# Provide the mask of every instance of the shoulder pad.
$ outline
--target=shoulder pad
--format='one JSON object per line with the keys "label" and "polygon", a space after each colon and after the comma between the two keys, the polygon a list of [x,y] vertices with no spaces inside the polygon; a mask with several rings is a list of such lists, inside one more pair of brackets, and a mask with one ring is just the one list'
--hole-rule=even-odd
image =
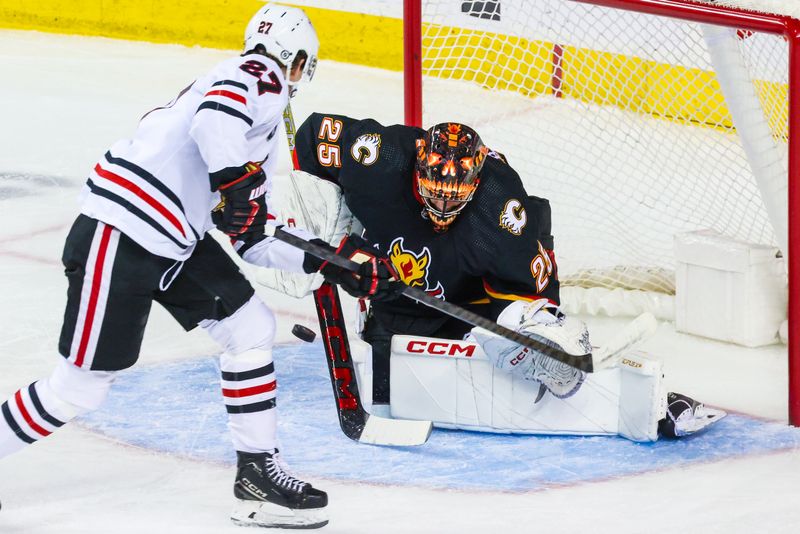
{"label": "shoulder pad", "polygon": [[500,161],[508,166],[508,162],[505,156],[501,153],[490,149],[486,156],[488,156]]}
{"label": "shoulder pad", "polygon": [[523,199],[512,198],[507,200],[499,217],[499,226],[516,236],[521,235],[523,230],[527,224],[528,220],[528,216],[524,204]]}

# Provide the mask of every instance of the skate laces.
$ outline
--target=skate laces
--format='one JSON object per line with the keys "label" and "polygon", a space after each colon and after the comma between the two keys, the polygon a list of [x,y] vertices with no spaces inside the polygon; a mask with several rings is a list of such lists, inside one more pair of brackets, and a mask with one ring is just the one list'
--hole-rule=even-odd
{"label": "skate laces", "polygon": [[280,455],[277,451],[265,459],[265,466],[267,470],[267,475],[277,484],[291,491],[299,492],[309,484],[300,480],[291,475],[288,468],[283,461]]}

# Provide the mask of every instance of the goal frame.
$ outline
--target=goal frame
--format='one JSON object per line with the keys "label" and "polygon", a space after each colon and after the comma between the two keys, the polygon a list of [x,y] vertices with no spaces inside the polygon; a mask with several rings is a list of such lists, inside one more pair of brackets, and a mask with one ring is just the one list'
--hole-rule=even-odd
{"label": "goal frame", "polygon": [[[736,29],[778,35],[786,39],[789,53],[788,78],[788,248],[786,252],[788,273],[788,422],[793,426],[800,426],[800,326],[800,226],[800,126],[800,20],[784,15],[756,13],[727,6],[697,3],[690,0],[568,0],[574,2],[648,14],[692,22],[713,24]],[[406,124],[422,127],[422,0],[404,0],[404,111]]]}

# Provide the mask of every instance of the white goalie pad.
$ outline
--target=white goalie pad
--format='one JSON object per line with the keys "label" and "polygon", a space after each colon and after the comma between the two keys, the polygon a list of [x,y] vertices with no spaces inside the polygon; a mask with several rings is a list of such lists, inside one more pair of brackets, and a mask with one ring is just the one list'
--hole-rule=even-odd
{"label": "white goalie pad", "polygon": [[[361,226],[344,203],[342,192],[338,185],[301,171],[293,171],[287,176],[278,176],[274,178],[268,205],[270,214],[288,226],[302,228],[317,236],[328,243],[337,244],[348,233],[360,233]],[[293,273],[276,269],[260,268],[257,272],[256,279],[260,284],[294,297],[304,297],[320,286],[323,280],[322,276],[317,273],[313,274]]]}
{"label": "white goalie pad", "polygon": [[562,400],[547,392],[540,396],[540,384],[508,373],[494,367],[476,342],[410,336],[394,336],[392,343],[390,386],[391,415],[397,418],[430,420],[440,427],[491,432],[554,435],[619,435],[635,441],[653,441],[657,439],[657,421],[665,416],[666,394],[663,388],[661,363],[637,353],[628,354],[614,367],[588,375],[583,385],[575,395]]}

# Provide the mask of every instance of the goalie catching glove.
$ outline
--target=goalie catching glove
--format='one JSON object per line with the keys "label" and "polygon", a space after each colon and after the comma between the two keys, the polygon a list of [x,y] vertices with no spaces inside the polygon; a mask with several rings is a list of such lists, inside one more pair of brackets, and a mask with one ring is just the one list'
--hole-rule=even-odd
{"label": "goalie catching glove", "polygon": [[210,174],[212,191],[220,191],[222,201],[219,207],[215,210],[214,221],[218,229],[230,236],[247,241],[250,238],[257,238],[263,235],[267,219],[266,185],[266,176],[261,166],[256,163],[249,162],[240,167],[229,167]]}
{"label": "goalie catching glove", "polygon": [[390,300],[399,296],[405,286],[401,281],[389,258],[358,235],[352,234],[343,238],[338,248],[334,250],[331,246],[319,239],[311,240],[316,244],[327,247],[338,255],[360,264],[358,271],[354,272],[321,260],[307,253],[302,267],[308,273],[319,271],[329,283],[339,285],[349,294],[357,298],[369,298],[373,300]]}
{"label": "goalie catching glove", "polygon": [[[546,355],[477,327],[472,329],[472,334],[496,367],[526,379],[538,382],[558,398],[567,398],[575,394],[581,386],[586,376],[584,372],[551,358]],[[516,301],[504,309],[497,320],[498,324],[573,355],[582,355],[592,351],[586,326],[582,321],[565,316],[557,307],[545,299],[539,299],[532,302]]]}

